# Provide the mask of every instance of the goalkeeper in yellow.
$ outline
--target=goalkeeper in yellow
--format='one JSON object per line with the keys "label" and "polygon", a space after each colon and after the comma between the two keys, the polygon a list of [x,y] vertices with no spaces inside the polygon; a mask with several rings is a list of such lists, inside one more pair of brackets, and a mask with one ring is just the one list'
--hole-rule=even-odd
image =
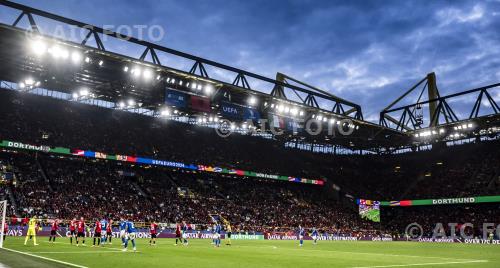
{"label": "goalkeeper in yellow", "polygon": [[37,220],[36,216],[34,216],[29,220],[28,224],[28,228],[25,240],[24,245],[27,245],[27,242],[29,238],[31,241],[32,237],[35,246],[39,245],[36,243],[36,232],[38,220]]}

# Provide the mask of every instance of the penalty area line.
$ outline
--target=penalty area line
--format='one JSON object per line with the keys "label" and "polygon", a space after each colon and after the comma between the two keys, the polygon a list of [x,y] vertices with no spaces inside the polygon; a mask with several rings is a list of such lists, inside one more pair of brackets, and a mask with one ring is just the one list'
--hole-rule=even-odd
{"label": "penalty area line", "polygon": [[405,264],[386,265],[376,266],[363,266],[351,267],[354,268],[380,268],[399,267],[403,267],[418,266],[437,265],[446,265],[459,264],[478,263],[485,263],[489,261],[487,260],[471,260],[469,261],[463,261],[445,262],[425,263]]}
{"label": "penalty area line", "polygon": [[84,266],[71,263],[54,259],[37,255],[29,253],[11,249],[7,248],[2,248],[2,249],[16,253],[25,255],[42,259],[58,263],[74,267],[83,268],[89,268],[86,266]]}

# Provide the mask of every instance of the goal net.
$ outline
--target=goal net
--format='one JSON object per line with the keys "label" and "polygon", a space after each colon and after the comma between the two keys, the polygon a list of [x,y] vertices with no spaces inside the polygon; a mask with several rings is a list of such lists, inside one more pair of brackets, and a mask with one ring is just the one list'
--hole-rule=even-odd
{"label": "goal net", "polygon": [[6,218],[7,202],[5,199],[4,201],[0,201],[0,242],[0,248],[3,248],[3,245],[4,237],[8,234],[4,233],[4,232],[6,224]]}

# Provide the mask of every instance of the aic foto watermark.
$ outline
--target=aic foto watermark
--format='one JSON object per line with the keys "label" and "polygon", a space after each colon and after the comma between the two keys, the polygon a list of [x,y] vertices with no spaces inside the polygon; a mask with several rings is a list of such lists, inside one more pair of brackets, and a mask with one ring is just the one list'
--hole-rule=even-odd
{"label": "aic foto watermark", "polygon": [[[125,25],[126,24],[118,25],[110,25],[102,25],[102,27],[98,27],[91,25],[85,25],[81,27],[70,25],[56,25],[53,27],[47,27],[37,26],[39,32],[49,36],[66,40],[79,41],[95,37],[92,33],[99,33],[100,40],[104,42],[111,38],[118,38],[124,40],[129,40],[133,37],[142,40],[147,40],[151,42],[158,42],[163,40],[165,36],[165,28],[161,25],[156,24],[150,25],[143,24]],[[36,33],[31,31],[25,33],[31,37]]]}
{"label": "aic foto watermark", "polygon": [[215,130],[220,137],[227,137],[236,132],[243,132],[247,134],[253,134],[259,132],[263,132],[270,133],[276,136],[287,134],[288,135],[298,135],[307,134],[311,136],[323,136],[334,137],[339,135],[344,136],[349,136],[358,128],[351,119],[341,119],[333,121],[324,121],[311,118],[312,119],[296,119],[284,122],[275,120],[260,119],[257,123],[250,119],[238,124],[225,119],[218,120]]}
{"label": "aic foto watermark", "polygon": [[406,226],[405,235],[408,240],[415,241],[427,241],[438,242],[447,240],[451,242],[456,241],[464,242],[474,240],[479,240],[485,243],[495,243],[500,244],[500,240],[496,240],[495,237],[500,239],[500,224],[490,223],[484,223],[480,226],[476,226],[472,223],[449,223],[445,224],[441,223],[437,223],[426,231],[419,223],[414,222]]}

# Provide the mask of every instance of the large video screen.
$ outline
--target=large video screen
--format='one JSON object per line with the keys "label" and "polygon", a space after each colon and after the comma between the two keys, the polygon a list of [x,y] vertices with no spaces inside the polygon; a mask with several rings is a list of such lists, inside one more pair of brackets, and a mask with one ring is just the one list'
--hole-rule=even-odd
{"label": "large video screen", "polygon": [[369,220],[375,222],[380,222],[380,201],[375,201],[362,199],[358,199],[359,211],[360,216],[364,219]]}

